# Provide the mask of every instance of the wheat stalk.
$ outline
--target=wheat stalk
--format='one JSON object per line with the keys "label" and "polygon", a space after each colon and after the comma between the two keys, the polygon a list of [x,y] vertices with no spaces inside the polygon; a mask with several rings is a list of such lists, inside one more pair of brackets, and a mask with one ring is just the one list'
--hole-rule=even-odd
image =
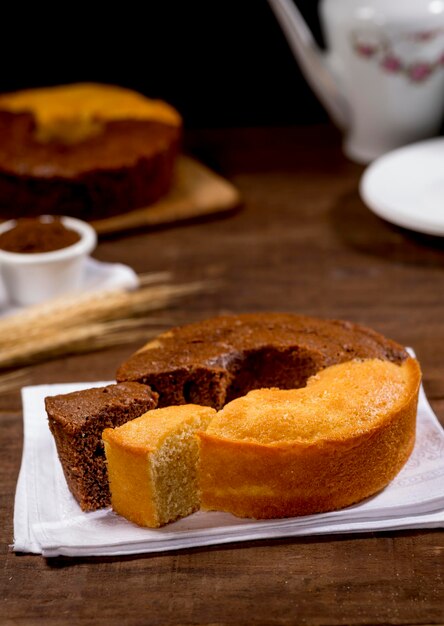
{"label": "wheat stalk", "polygon": [[20,332],[26,327],[28,331],[37,333],[43,328],[48,328],[49,324],[67,326],[71,323],[76,323],[80,316],[83,323],[98,319],[115,319],[127,311],[150,310],[163,307],[168,301],[203,289],[203,283],[190,283],[182,285],[172,285],[168,284],[145,286],[147,284],[144,279],[141,287],[133,291],[127,291],[123,288],[86,293],[54,299],[43,304],[33,306],[0,321],[0,342],[11,333],[15,335]]}
{"label": "wheat stalk", "polygon": [[4,393],[17,388],[21,387],[26,384],[30,382],[30,375],[29,368],[23,368],[18,370],[2,374],[0,374],[0,393]]}
{"label": "wheat stalk", "polygon": [[[150,314],[173,305],[183,297],[200,292],[211,287],[210,283],[198,282],[179,284],[155,284],[160,281],[172,278],[166,273],[143,275],[140,280],[140,287],[132,291],[121,289],[89,293],[57,299],[47,303],[31,307],[19,313],[0,320],[0,369],[13,368],[33,363],[65,354],[95,350],[138,339],[149,339],[165,327],[169,320],[156,318]],[[17,377],[9,372],[0,376],[0,391],[4,385],[13,384]]]}

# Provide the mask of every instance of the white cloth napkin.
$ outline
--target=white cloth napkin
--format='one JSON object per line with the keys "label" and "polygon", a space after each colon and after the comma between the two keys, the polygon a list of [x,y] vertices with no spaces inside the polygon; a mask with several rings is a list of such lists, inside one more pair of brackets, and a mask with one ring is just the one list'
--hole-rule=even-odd
{"label": "white cloth napkin", "polygon": [[[78,293],[116,288],[132,289],[137,287],[139,283],[137,275],[132,268],[126,265],[118,263],[105,263],[92,258],[88,257],[85,264],[85,270],[83,283]],[[7,316],[22,309],[20,307],[12,305],[8,300],[3,283],[0,276],[0,317]]]}
{"label": "white cloth napkin", "polygon": [[[350,533],[402,529],[444,527],[444,433],[421,388],[417,425],[417,441],[412,455],[404,468],[392,483],[377,495],[359,504],[339,511],[288,519],[259,521],[240,519],[225,513],[200,512],[159,529],[141,528],[123,519],[109,509],[88,513],[83,513],[67,488],[52,436],[49,430],[43,401],[45,396],[69,392],[93,386],[89,383],[33,386],[24,388],[22,393],[24,418],[24,446],[22,463],[16,493],[14,519],[14,551],[40,553],[45,557],[64,556],[122,555],[151,552],[269,538],[277,538],[317,534]],[[110,383],[97,381],[96,387]]]}

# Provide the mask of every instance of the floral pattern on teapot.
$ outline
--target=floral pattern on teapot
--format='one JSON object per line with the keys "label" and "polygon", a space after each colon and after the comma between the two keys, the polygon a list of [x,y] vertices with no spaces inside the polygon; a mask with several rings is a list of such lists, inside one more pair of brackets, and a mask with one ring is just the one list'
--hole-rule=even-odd
{"label": "floral pattern on teapot", "polygon": [[[441,54],[429,60],[418,57],[423,52],[427,52],[424,47],[431,42],[435,42],[440,38],[444,40],[444,28],[432,30],[406,33],[390,39],[384,35],[367,31],[356,30],[351,33],[351,44],[356,54],[362,58],[376,62],[385,72],[395,74],[404,74],[411,82],[420,83],[426,80],[436,71],[444,68],[444,42]],[[407,60],[408,53],[414,48],[414,57]]]}

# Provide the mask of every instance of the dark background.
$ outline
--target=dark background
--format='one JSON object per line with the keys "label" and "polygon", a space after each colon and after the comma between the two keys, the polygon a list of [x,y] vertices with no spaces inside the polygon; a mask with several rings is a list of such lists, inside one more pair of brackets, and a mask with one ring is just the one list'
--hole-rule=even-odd
{"label": "dark background", "polygon": [[[3,70],[0,76],[0,92],[23,88],[81,81],[94,81],[118,84],[136,89],[150,96],[166,99],[180,110],[188,127],[244,126],[307,124],[325,121],[326,115],[304,80],[266,0],[220,0],[169,2],[159,2],[104,4],[101,11],[96,4],[60,3],[47,10],[40,5],[33,9],[16,5],[13,15],[4,16],[0,42]],[[317,12],[318,0],[298,0],[298,5],[318,40],[322,42]]]}

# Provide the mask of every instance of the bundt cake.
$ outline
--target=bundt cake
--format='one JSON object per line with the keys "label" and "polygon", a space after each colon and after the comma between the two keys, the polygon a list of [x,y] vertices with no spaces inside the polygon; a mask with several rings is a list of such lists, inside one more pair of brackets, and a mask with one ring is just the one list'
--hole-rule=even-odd
{"label": "bundt cake", "polygon": [[[230,512],[241,517],[262,518],[287,517],[334,510],[356,503],[384,488],[402,468],[414,446],[416,408],[421,375],[419,365],[401,346],[366,328],[346,322],[328,321],[294,315],[266,313],[216,318],[169,331],[148,344],[119,368],[117,385],[46,398],[46,408],[68,485],[84,510],[91,510],[111,503],[116,512],[141,525],[158,527],[201,508]],[[172,406],[151,411],[158,401]],[[104,459],[103,436],[108,470]]]}
{"label": "bundt cake", "polygon": [[[221,409],[199,433],[199,477],[203,508],[230,512],[241,517],[264,518],[297,516],[341,508],[359,501],[379,491],[397,474],[407,459],[414,445],[417,398],[421,376],[418,363],[401,346],[369,329],[349,322],[325,320],[289,314],[260,313],[235,316],[224,316],[170,330],[151,341],[120,366],[116,379],[148,384],[159,393],[159,406],[195,403]],[[181,408],[172,406],[168,410],[173,415]]]}

